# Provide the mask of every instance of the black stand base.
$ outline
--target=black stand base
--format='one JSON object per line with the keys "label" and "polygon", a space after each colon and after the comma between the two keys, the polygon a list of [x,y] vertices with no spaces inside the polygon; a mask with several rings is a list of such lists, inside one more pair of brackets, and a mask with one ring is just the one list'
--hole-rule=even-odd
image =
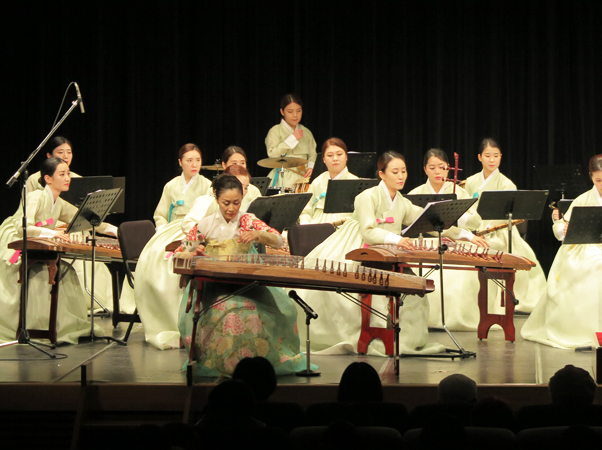
{"label": "black stand base", "polygon": [[321,372],[310,370],[312,369],[304,369],[306,370],[302,370],[295,373],[296,376],[311,377],[320,376],[321,374]]}
{"label": "black stand base", "polygon": [[86,336],[82,336],[78,338],[78,344],[87,343],[94,343],[99,340],[103,339],[107,341],[108,342],[115,342],[120,345],[127,346],[127,342],[112,337],[106,336],[96,336],[92,334],[93,335]]}

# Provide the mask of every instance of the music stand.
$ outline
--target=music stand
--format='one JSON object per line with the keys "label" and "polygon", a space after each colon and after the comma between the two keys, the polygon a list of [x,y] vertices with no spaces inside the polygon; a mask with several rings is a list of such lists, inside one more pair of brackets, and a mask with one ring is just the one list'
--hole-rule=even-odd
{"label": "music stand", "polygon": [[[94,331],[94,306],[96,247],[96,227],[101,224],[116,201],[122,190],[118,189],[102,190],[88,194],[85,198],[73,219],[66,230],[66,234],[86,230],[92,227],[92,237],[86,237],[86,241],[92,243],[91,296],[90,312],[91,324],[91,331],[89,336],[79,338],[79,343],[86,342],[94,342],[96,338]],[[99,339],[104,339],[126,345],[126,343],[108,336],[103,336]]]}
{"label": "music stand", "polygon": [[[347,152],[347,167],[349,172],[361,178],[372,178],[376,176],[378,155],[374,152]],[[320,151],[317,156],[313,172],[310,178],[310,183],[318,176],[328,169],[323,161],[322,153]]]}
{"label": "music stand", "polygon": [[547,165],[545,166],[534,166],[535,172],[543,190],[548,190],[550,193],[550,200],[556,201],[560,199],[569,198],[575,198],[589,189],[589,181],[582,169],[581,165]]}
{"label": "music stand", "polygon": [[597,244],[602,243],[602,207],[598,206],[585,206],[583,207],[574,207],[571,214],[569,228],[562,244]]}
{"label": "music stand", "polygon": [[457,200],[457,195],[453,193],[451,194],[401,194],[406,198],[411,201],[415,205],[424,208],[430,203],[448,200]]}
{"label": "music stand", "polygon": [[568,210],[574,199],[562,199],[557,202],[557,207],[559,211],[560,217],[562,217]]}
{"label": "music stand", "polygon": [[448,329],[445,323],[444,294],[443,269],[443,255],[447,249],[447,245],[442,243],[442,232],[447,229],[461,217],[477,200],[475,197],[471,199],[455,200],[450,200],[428,204],[422,213],[409,227],[402,231],[402,235],[409,235],[422,234],[434,231],[438,232],[438,246],[440,278],[441,313],[442,325],[444,330],[456,345],[458,349],[446,349],[446,354],[424,355],[406,355],[409,356],[444,358],[453,358],[460,357],[461,359],[468,358],[472,356],[476,357],[476,353],[465,350],[459,343]]}
{"label": "music stand", "polygon": [[511,190],[509,191],[485,191],[481,193],[480,199],[477,212],[483,220],[508,220],[508,253],[512,253],[512,220],[540,220],[548,197],[548,191]]}
{"label": "music stand", "polygon": [[248,212],[255,215],[261,220],[265,222],[280,233],[285,229],[290,228],[296,223],[302,211],[305,207],[313,194],[307,193],[301,194],[289,194],[266,197],[260,197],[256,199],[249,205]]}
{"label": "music stand", "polygon": [[327,186],[327,193],[323,212],[328,214],[335,213],[350,213],[354,211],[354,204],[356,196],[365,190],[374,187],[378,185],[380,181],[376,179],[350,179],[346,180],[329,180]]}
{"label": "music stand", "polygon": [[250,181],[251,184],[257,187],[260,191],[262,196],[265,196],[268,188],[272,180],[268,177],[252,177]]}

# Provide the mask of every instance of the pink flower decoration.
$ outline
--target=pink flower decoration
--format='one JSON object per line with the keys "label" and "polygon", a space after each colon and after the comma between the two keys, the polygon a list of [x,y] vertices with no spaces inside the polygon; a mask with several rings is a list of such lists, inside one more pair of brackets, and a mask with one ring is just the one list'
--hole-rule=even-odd
{"label": "pink flower decoration", "polygon": [[297,335],[298,333],[298,329],[296,321],[294,324],[294,334]]}
{"label": "pink flower decoration", "polygon": [[263,329],[261,321],[258,315],[249,315],[246,320],[246,328],[251,331],[251,333],[255,334],[259,334],[262,330]]}
{"label": "pink flower decoration", "polygon": [[284,363],[285,362],[292,359],[291,357],[290,359],[290,357],[286,355],[282,355],[280,359],[280,363]]}
{"label": "pink flower decoration", "polygon": [[244,347],[239,350],[239,356],[243,358],[248,357],[252,358],[253,357],[255,356],[252,351],[247,348],[248,347]]}
{"label": "pink flower decoration", "polygon": [[388,217],[383,220],[382,220],[379,218],[376,219],[376,221],[378,224],[385,223],[394,223],[394,217]]}
{"label": "pink flower decoration", "polygon": [[240,316],[235,313],[228,313],[224,320],[223,331],[225,335],[228,332],[233,335],[239,335],[243,334],[245,328],[242,320]]}
{"label": "pink flower decoration", "polygon": [[218,304],[217,304],[212,307],[212,309],[221,311],[225,311],[226,307],[226,302],[222,302]]}
{"label": "pink flower decoration", "polygon": [[239,360],[238,356],[234,355],[228,358],[224,361],[224,365],[227,372],[228,373],[233,373],[234,370],[239,361]]}
{"label": "pink flower decoration", "polygon": [[185,342],[185,344],[188,348],[191,345],[192,339],[191,335],[186,335],[184,340]]}
{"label": "pink flower decoration", "polygon": [[244,300],[243,303],[243,307],[250,310],[255,310],[257,309],[255,303],[254,303],[249,300]]}

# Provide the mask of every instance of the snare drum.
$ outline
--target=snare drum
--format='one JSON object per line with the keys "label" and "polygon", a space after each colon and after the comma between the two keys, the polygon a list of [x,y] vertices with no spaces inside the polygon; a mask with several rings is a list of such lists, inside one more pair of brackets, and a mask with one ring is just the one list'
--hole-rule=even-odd
{"label": "snare drum", "polygon": [[307,178],[301,178],[296,181],[293,185],[294,194],[295,193],[306,193],[308,190],[310,185],[309,181],[309,177],[305,177]]}

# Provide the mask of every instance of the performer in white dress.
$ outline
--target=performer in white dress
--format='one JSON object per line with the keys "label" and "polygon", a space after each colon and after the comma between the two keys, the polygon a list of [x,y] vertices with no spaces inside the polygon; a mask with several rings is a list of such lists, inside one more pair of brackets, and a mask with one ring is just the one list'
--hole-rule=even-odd
{"label": "performer in white dress", "polygon": [[[301,178],[309,178],[312,173],[316,158],[316,142],[310,130],[300,124],[303,104],[300,97],[295,94],[287,94],[281,99],[280,106],[281,122],[270,129],[265,140],[268,157],[275,158],[282,156],[301,158],[308,160],[306,167],[301,169],[296,168],[284,169],[283,180],[281,180],[278,169],[273,169],[268,175],[272,180],[272,186],[292,188],[295,181]],[[301,170],[300,173],[292,169]]]}
{"label": "performer in white dress", "polygon": [[[400,235],[402,224],[410,225],[420,214],[423,208],[415,206],[398,192],[404,187],[407,177],[406,164],[403,156],[395,152],[387,152],[378,159],[378,172],[381,182],[378,186],[364,191],[355,198],[355,211],[344,225],[309,254],[307,264],[313,264],[314,258],[353,263],[345,260],[345,255],[351,250],[367,245],[384,244],[393,244],[403,248],[413,249],[410,239]],[[357,345],[360,332],[361,320],[360,308],[337,294],[325,292],[298,290],[299,294],[319,314],[319,319],[312,323],[311,332],[311,348],[326,354],[357,353]],[[427,323],[429,312],[429,299],[416,296],[407,296],[400,313],[400,349],[405,352],[439,353],[444,347],[435,343],[427,343],[428,332]],[[444,232],[446,237],[469,239],[470,234],[455,227]],[[373,296],[372,305],[381,311],[386,311],[387,300],[380,296]],[[380,341],[374,341],[368,351],[373,354],[384,354],[384,347]],[[375,326],[387,326],[382,321],[375,319]],[[305,339],[304,332],[300,331],[302,343]]]}
{"label": "performer in white dress", "polygon": [[[42,189],[27,193],[27,229],[28,237],[56,238],[69,242],[70,238],[64,233],[64,229],[57,229],[57,222],[69,223],[78,209],[58,196],[69,189],[70,177],[68,164],[58,157],[50,157],[41,164]],[[0,227],[0,311],[0,342],[14,341],[18,327],[21,284],[18,283],[21,260],[19,252],[6,248],[8,244],[22,238],[23,234],[22,222],[23,216],[21,207],[13,216],[6,219]],[[88,317],[88,302],[75,272],[69,265],[61,264],[61,272],[66,271],[60,283],[57,319],[57,341],[65,343],[77,343],[78,337],[89,334],[91,329]],[[34,265],[30,271],[27,325],[29,329],[47,329],[50,309],[50,288],[48,271],[46,265]],[[100,233],[115,235],[117,230],[114,226],[104,223],[97,228]],[[96,335],[104,335],[103,330],[96,325],[95,330]]]}
{"label": "performer in white dress", "polygon": [[[541,297],[545,294],[546,286],[545,276],[537,259],[532,249],[522,238],[515,226],[512,230],[512,253],[527,258],[537,265],[529,271],[517,271],[514,286],[514,294],[519,301],[516,310],[527,313],[531,312]],[[483,170],[467,179],[465,189],[472,197],[479,197],[483,191],[517,190],[516,185],[509,179],[500,173],[499,168],[502,156],[499,145],[492,139],[484,139],[481,144],[478,157],[483,166]],[[502,229],[485,235],[487,241],[492,249],[508,252],[508,229]],[[496,221],[483,221],[478,230],[480,230],[507,222],[498,220]],[[494,291],[496,286],[489,282],[490,291]]]}
{"label": "performer in white dress", "polygon": [[[444,276],[445,322],[448,329],[454,331],[476,331],[480,318],[477,298],[480,287],[477,271],[444,270]],[[425,195],[442,194],[452,194],[454,190],[453,182],[447,181],[449,169],[449,158],[443,150],[437,149],[431,149],[426,152],[424,159],[424,170],[428,178],[426,183],[412,190],[408,194],[421,194]],[[428,323],[429,327],[442,327],[441,308],[441,302],[439,288],[439,275],[430,278],[435,279],[436,291],[428,296],[430,305],[430,310]],[[476,204],[458,220],[458,227],[468,230],[477,230],[481,222],[481,218],[476,212]],[[458,200],[472,198],[462,187],[456,185],[455,192]],[[486,247],[486,242],[483,238],[476,236],[477,242]]]}
{"label": "performer in white dress", "polygon": [[[112,305],[112,280],[111,275],[107,267],[104,263],[96,263],[95,268],[95,297],[101,304],[109,309]],[[70,167],[73,160],[73,147],[71,142],[63,136],[55,136],[50,139],[44,147],[47,158],[53,157],[57,157],[61,159]],[[73,266],[83,287],[85,280],[87,287],[87,291],[91,293],[91,261],[85,261],[77,260],[73,262]],[[39,171],[28,177],[26,187],[28,193],[38,190],[43,190],[44,188],[39,181],[41,176]],[[70,178],[79,178],[82,176],[70,171]],[[122,305],[126,310],[129,306],[133,311],[133,301],[131,305]],[[55,226],[58,228],[64,227],[64,223],[59,223]],[[88,236],[89,232],[81,233],[82,236]]]}
{"label": "performer in white dress", "polygon": [[[186,234],[181,226],[185,221],[191,225],[187,232],[197,223],[193,217],[199,216],[204,217],[215,202],[214,197],[210,195],[210,188],[208,180],[202,183],[207,187],[194,198],[187,200],[190,209],[194,203],[194,213],[186,218],[186,215],[172,221],[157,232],[142,251],[137,266],[135,285],[135,295],[136,301],[144,328],[146,340],[159,349],[180,348],[180,333],[178,329],[178,307],[183,292],[179,287],[179,276],[173,273],[173,262],[164,248],[171,242],[183,239]],[[232,164],[226,169],[234,171],[245,171],[239,178],[242,184],[249,186],[250,176],[242,165]],[[185,205],[181,205],[179,213],[183,213]],[[200,151],[196,147],[195,153],[200,156]]]}
{"label": "performer in white dress", "polygon": [[[594,333],[602,331],[602,258],[602,244],[565,244],[560,247],[552,265],[548,276],[546,293],[541,299],[522,328],[521,335],[525,339],[560,348],[573,348],[593,345]],[[553,230],[556,238],[563,242],[574,207],[589,206],[602,207],[602,155],[595,155],[589,162],[589,174],[594,184],[593,188],[575,199],[564,217],[554,223]]]}
{"label": "performer in white dress", "polygon": [[328,180],[338,180],[355,179],[359,178],[349,172],[347,166],[347,147],[341,139],[334,137],[325,141],[322,147],[322,155],[327,171],[317,176],[311,184],[308,191],[312,196],[299,217],[299,223],[304,224],[333,223],[351,216],[351,213],[334,213],[324,214],[324,208],[328,184]]}

